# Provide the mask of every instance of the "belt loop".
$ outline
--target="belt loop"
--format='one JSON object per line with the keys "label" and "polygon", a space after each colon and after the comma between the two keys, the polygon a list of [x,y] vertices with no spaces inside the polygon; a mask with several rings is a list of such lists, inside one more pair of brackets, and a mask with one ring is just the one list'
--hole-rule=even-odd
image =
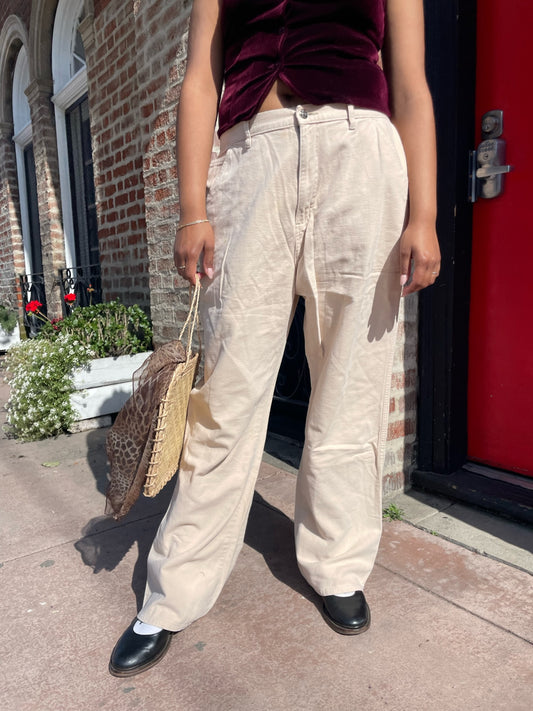
{"label": "belt loop", "polygon": [[245,124],[245,148],[247,149],[251,148],[252,142],[252,137],[250,129],[250,121],[246,121]]}
{"label": "belt loop", "polygon": [[347,112],[349,124],[349,130],[355,130],[356,126],[355,113],[355,109],[353,105],[349,104],[347,104]]}

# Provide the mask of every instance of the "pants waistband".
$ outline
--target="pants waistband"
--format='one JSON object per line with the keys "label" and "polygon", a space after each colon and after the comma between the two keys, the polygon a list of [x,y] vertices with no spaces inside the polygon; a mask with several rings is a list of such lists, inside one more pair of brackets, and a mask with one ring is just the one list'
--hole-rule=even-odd
{"label": "pants waistband", "polygon": [[220,151],[224,152],[231,146],[244,143],[249,147],[252,136],[293,127],[304,124],[314,124],[345,120],[349,122],[351,128],[355,128],[355,121],[359,119],[371,118],[389,121],[388,115],[375,110],[359,108],[349,105],[340,103],[321,105],[303,104],[295,107],[275,109],[258,113],[252,119],[240,122],[222,134],[220,138]]}

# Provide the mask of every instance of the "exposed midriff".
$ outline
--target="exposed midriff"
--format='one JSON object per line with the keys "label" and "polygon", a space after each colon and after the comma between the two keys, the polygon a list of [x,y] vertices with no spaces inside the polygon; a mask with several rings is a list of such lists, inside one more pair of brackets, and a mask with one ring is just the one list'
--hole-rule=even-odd
{"label": "exposed midriff", "polygon": [[282,108],[292,107],[305,102],[305,100],[294,92],[291,88],[280,79],[276,79],[265,98],[259,107],[258,112],[260,112]]}

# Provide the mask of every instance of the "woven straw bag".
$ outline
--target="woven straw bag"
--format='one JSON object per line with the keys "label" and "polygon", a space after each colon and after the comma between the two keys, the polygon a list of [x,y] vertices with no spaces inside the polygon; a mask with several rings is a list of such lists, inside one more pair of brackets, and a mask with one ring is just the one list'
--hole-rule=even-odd
{"label": "woven straw bag", "polygon": [[176,366],[167,391],[161,400],[158,408],[152,440],[152,447],[143,492],[146,497],[154,497],[176,473],[180,461],[186,422],[189,397],[194,381],[199,357],[198,353],[192,353],[192,337],[198,323],[198,309],[200,294],[200,281],[198,277],[192,298],[188,316],[179,335],[179,342],[187,329],[186,361]]}
{"label": "woven straw bag", "polygon": [[[184,434],[189,396],[194,381],[199,355],[192,352],[192,338],[198,322],[198,309],[200,293],[200,282],[198,278],[191,301],[188,317],[177,340],[161,346],[150,355],[133,377],[133,393],[118,414],[106,437],[106,450],[110,464],[109,481],[106,493],[106,513],[118,520],[127,514],[142,492],[149,497],[155,496],[178,470]],[[186,333],[186,345],[181,341]]]}

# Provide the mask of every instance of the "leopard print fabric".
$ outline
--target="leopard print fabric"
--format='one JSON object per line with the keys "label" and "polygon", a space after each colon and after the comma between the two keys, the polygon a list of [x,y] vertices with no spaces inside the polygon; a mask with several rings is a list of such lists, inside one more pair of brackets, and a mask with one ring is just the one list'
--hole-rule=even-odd
{"label": "leopard print fabric", "polygon": [[180,341],[174,341],[159,348],[151,355],[134,375],[134,386],[133,393],[119,413],[107,436],[106,449],[110,465],[109,483],[106,494],[106,514],[111,515],[117,520],[126,515],[141,493],[148,468],[159,404],[167,391],[176,366],[186,360],[185,350]]}

